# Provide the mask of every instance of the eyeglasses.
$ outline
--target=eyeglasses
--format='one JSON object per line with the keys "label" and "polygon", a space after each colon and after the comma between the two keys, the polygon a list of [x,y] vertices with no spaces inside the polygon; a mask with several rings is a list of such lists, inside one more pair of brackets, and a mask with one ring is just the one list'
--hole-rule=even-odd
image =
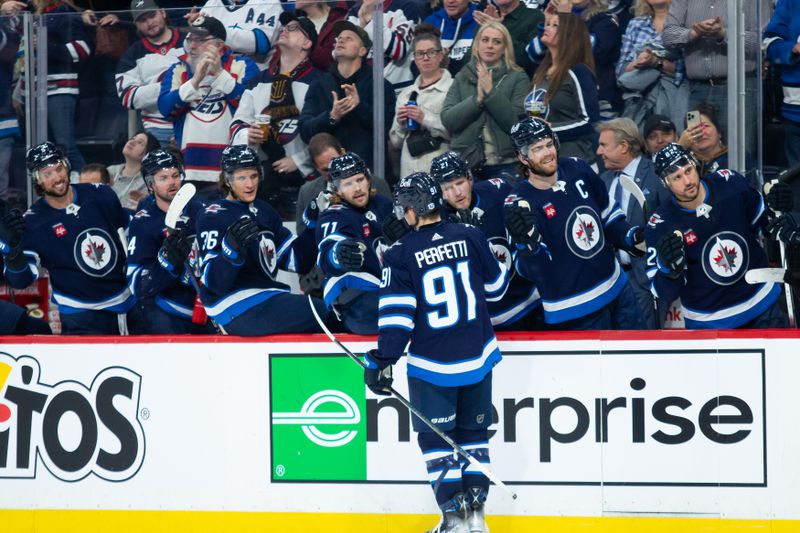
{"label": "eyeglasses", "polygon": [[432,59],[443,50],[441,49],[430,49],[432,50],[418,51],[414,51],[414,59],[420,59],[427,58]]}
{"label": "eyeglasses", "polygon": [[293,22],[286,25],[282,28],[289,32],[301,31],[302,33],[302,28],[299,23],[295,22]]}
{"label": "eyeglasses", "polygon": [[192,36],[191,35],[186,37],[186,42],[193,45],[198,44],[211,40],[216,38],[212,36],[208,36],[203,38]]}

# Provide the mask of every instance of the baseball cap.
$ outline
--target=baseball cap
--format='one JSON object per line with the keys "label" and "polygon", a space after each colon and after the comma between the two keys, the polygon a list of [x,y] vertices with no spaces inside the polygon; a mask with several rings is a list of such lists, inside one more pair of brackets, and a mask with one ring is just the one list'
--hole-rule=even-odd
{"label": "baseball cap", "polygon": [[644,124],[643,135],[646,139],[652,131],[657,129],[666,132],[676,132],[676,126],[669,118],[663,115],[655,114],[650,116]]}
{"label": "baseball cap", "polygon": [[283,11],[279,17],[280,22],[284,27],[293,21],[297,21],[302,31],[312,43],[312,49],[316,46],[318,39],[318,35],[314,23],[307,17],[305,12],[301,10],[295,10],[291,11]]}
{"label": "baseball cap", "polygon": [[161,9],[156,3],[155,0],[132,0],[130,4],[130,10],[135,21],[142,15],[146,13]]}
{"label": "baseball cap", "polygon": [[348,30],[357,34],[362,42],[363,46],[369,50],[372,46],[372,42],[369,36],[365,30],[349,21],[345,20],[339,20],[333,25],[333,34],[338,37],[341,32]]}
{"label": "baseball cap", "polygon": [[211,36],[224,41],[226,39],[227,35],[225,28],[221,22],[214,18],[201,15],[195,19],[195,20],[188,28],[189,33],[197,34],[202,37]]}

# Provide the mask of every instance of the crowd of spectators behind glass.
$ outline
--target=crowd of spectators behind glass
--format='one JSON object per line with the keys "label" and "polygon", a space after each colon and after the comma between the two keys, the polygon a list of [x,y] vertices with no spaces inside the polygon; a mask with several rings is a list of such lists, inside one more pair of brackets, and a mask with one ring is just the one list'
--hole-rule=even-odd
{"label": "crowd of spectators behind glass", "polygon": [[[727,166],[727,9],[725,0],[491,0],[384,0],[383,29],[373,28],[374,0],[326,2],[299,0],[293,5],[303,12],[252,22],[264,30],[195,28],[191,24],[220,12],[220,1],[147,0],[94,2],[89,0],[0,0],[0,197],[12,196],[11,174],[14,150],[21,145],[26,74],[21,71],[21,13],[41,13],[47,30],[47,138],[64,148],[75,181],[109,183],[125,208],[134,211],[147,192],[139,167],[144,154],[158,146],[180,151],[185,161],[188,179],[206,187],[206,197],[214,197],[218,157],[226,143],[247,143],[260,151],[266,176],[260,194],[303,230],[303,210],[324,190],[327,160],[344,151],[355,151],[373,168],[373,142],[385,143],[386,168],[373,170],[379,190],[414,172],[428,170],[431,159],[451,149],[466,159],[478,181],[499,176],[512,184],[519,179],[508,129],[525,114],[545,118],[560,137],[560,155],[582,158],[600,172],[621,170],[674,140],[691,149],[702,165],[701,176]],[[798,99],[800,44],[796,0],[760,1],[762,28],[755,27],[755,2],[745,2],[747,92],[755,94],[755,69],[763,36],[766,61],[778,68],[789,91],[781,111],[788,164],[800,161],[800,105]],[[119,97],[121,105],[137,112],[138,130],[112,159],[85,161],[76,136],[76,110],[85,88]],[[191,119],[192,111],[216,89],[227,109],[215,126]],[[108,60],[109,28],[121,31],[128,50],[116,55],[116,79],[97,71],[100,56]],[[384,54],[384,102],[373,102],[372,54]],[[614,145],[625,145],[627,156],[608,164],[609,144],[598,143],[605,131],[617,132]],[[384,108],[386,141],[373,137],[373,106]],[[756,132],[755,104],[746,108],[748,139]],[[619,117],[630,119],[637,133],[614,122],[610,128],[600,123]],[[384,51],[373,50],[371,35],[382,30]],[[699,110],[700,122],[692,127],[685,122],[687,110]],[[265,131],[259,121],[265,114],[273,119]],[[778,35],[784,44],[772,45]]]}

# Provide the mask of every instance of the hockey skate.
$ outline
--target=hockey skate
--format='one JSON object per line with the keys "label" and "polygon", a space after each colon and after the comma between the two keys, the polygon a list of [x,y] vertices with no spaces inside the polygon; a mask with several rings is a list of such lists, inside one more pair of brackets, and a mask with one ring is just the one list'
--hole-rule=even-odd
{"label": "hockey skate", "polygon": [[468,490],[466,503],[467,511],[467,531],[470,533],[489,533],[489,529],[485,521],[484,507],[486,498],[486,493],[479,487],[472,487]]}
{"label": "hockey skate", "polygon": [[459,493],[453,499],[452,504],[452,508],[443,511],[443,515],[441,520],[438,525],[426,533],[468,533],[469,531],[467,524],[467,508],[463,493]]}

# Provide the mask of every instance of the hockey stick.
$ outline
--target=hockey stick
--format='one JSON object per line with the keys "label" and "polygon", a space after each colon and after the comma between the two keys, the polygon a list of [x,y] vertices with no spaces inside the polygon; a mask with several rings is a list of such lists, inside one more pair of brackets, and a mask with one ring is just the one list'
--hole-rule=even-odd
{"label": "hockey stick", "polygon": [[[796,321],[794,313],[794,308],[793,293],[791,285],[787,284],[784,284],[784,290],[787,308],[789,327],[796,328]],[[781,261],[781,266],[784,270],[788,270],[788,262],[785,247],[785,243],[781,240],[777,238],[778,242]],[[768,195],[773,185],[777,183],[777,178],[764,185],[764,191],[765,195]],[[781,212],[775,210],[775,214],[779,217],[781,216]]]}
{"label": "hockey stick", "polygon": [[[448,436],[415,407],[403,396],[390,386],[388,390],[391,394],[413,414],[458,453],[496,485],[508,493],[513,499],[517,499],[517,495],[490,470],[485,466],[479,462],[467,451]],[[308,300],[313,314],[318,324],[330,340],[342,349],[343,352],[360,366],[365,369],[367,366],[364,362],[334,336],[324,323],[318,314],[315,307],[311,296],[309,295]]]}
{"label": "hockey stick", "polygon": [[787,271],[783,268],[759,268],[748,270],[745,275],[745,279],[748,284],[777,283],[789,283],[787,279]]}
{"label": "hockey stick", "polygon": [[[619,175],[619,182],[620,186],[631,194],[638,202],[643,212],[644,219],[646,222],[649,216],[647,203],[643,192],[637,184],[627,176],[623,175]],[[642,242],[634,246],[643,252],[646,251],[646,242]]]}

